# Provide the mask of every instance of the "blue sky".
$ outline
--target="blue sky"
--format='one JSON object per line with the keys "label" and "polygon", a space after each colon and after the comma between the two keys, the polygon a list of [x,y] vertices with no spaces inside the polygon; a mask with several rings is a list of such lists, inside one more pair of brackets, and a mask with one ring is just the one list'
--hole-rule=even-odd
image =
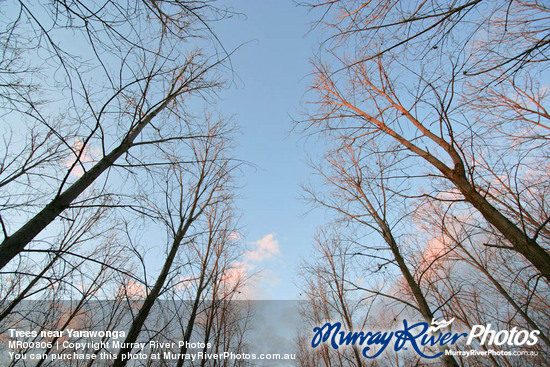
{"label": "blue sky", "polygon": [[[263,261],[247,260],[256,271],[263,267],[263,279],[254,283],[254,296],[261,299],[298,299],[299,292],[295,286],[295,275],[300,259],[311,253],[312,238],[317,226],[322,224],[321,213],[306,213],[310,207],[300,199],[302,193],[299,185],[308,181],[310,171],[306,163],[307,150],[316,148],[297,133],[289,133],[293,126],[291,117],[299,117],[300,104],[310,80],[311,67],[308,60],[316,48],[316,39],[305,35],[309,29],[310,18],[305,8],[296,6],[292,1],[229,1],[221,2],[244,14],[216,24],[215,31],[226,49],[231,50],[244,43],[231,59],[236,75],[235,82],[221,94],[222,100],[217,106],[224,115],[234,117],[242,132],[237,138],[236,156],[253,164],[255,168],[246,168],[240,182],[242,186],[237,204],[242,213],[243,241],[251,251],[257,251],[261,243],[265,256]],[[279,253],[274,250],[278,243]]]}

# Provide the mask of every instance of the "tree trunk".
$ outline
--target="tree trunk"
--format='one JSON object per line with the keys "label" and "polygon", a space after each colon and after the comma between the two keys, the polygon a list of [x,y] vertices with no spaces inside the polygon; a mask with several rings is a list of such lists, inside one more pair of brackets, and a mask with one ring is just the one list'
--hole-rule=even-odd
{"label": "tree trunk", "polygon": [[[378,220],[384,235],[384,237],[391,250],[400,270],[402,273],[414,297],[422,315],[428,324],[432,323],[434,316],[420,287],[410,272],[408,267],[400,253],[399,248],[391,232],[389,226],[377,216]],[[449,350],[447,346],[438,347],[443,354],[441,357],[446,367],[459,367],[459,366],[454,357],[449,355],[445,355],[445,350]],[[439,330],[436,335],[440,333]]]}
{"label": "tree trunk", "polygon": [[[180,245],[189,227],[197,216],[194,213],[197,206],[198,197],[195,197],[195,200],[185,223],[177,233],[172,243],[171,249],[166,259],[162,269],[151,291],[145,299],[143,304],[135,318],[127,335],[124,343],[135,343],[150,312],[154,304],[158,298],[166,280],[178,251]],[[121,360],[122,355],[125,354],[130,353],[132,349],[131,347],[125,347],[120,349],[117,358],[113,363],[113,367],[122,367],[126,365],[129,359]],[[199,182],[196,189],[196,196],[198,192],[201,185]],[[199,214],[203,211],[200,209]]]}
{"label": "tree trunk", "polygon": [[449,178],[457,187],[464,196],[466,200],[480,212],[487,221],[503,234],[504,237],[509,240],[515,250],[525,257],[544,277],[550,284],[550,255],[538,244],[494,207],[472,186],[465,176],[454,170],[454,175]]}
{"label": "tree trunk", "polygon": [[179,93],[171,93],[162,104],[141,120],[126,136],[118,146],[106,155],[81,177],[62,193],[54,198],[52,201],[11,236],[5,238],[0,245],[0,270],[16,256],[43,230],[60,214],[83,192],[106,170],[113,165],[116,160],[130,149],[134,141],[145,127],[151,122],[154,117],[168,105]]}

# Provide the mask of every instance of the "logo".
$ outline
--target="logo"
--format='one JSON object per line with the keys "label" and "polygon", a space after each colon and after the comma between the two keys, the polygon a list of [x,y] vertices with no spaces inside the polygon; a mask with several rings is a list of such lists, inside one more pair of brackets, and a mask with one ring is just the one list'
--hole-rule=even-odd
{"label": "logo", "polygon": [[[361,354],[368,359],[376,358],[391,346],[394,351],[406,350],[410,348],[421,357],[429,359],[437,358],[443,355],[443,350],[455,344],[461,340],[466,339],[466,345],[470,345],[476,339],[480,345],[502,345],[506,344],[512,346],[532,345],[537,344],[540,331],[534,330],[530,332],[526,330],[519,330],[515,327],[510,330],[495,331],[491,329],[491,324],[483,325],[474,325],[469,333],[463,333],[443,332],[442,330],[448,328],[456,318],[448,320],[442,319],[440,321],[432,320],[431,325],[426,322],[421,322],[410,324],[406,319],[402,320],[404,328],[392,331],[348,331],[342,330],[342,324],[338,322],[332,323],[328,322],[321,326],[313,327],[314,334],[310,345],[315,349],[322,343],[326,343],[335,350],[347,346],[361,346]],[[424,353],[424,347],[436,347],[439,351],[433,355]]]}
{"label": "logo", "polygon": [[432,320],[432,326],[429,327],[427,331],[429,333],[434,333],[441,329],[448,327],[455,319],[455,318],[450,319],[452,320],[446,321],[443,319],[440,321]]}
{"label": "logo", "polygon": [[491,324],[485,325],[474,325],[466,342],[467,346],[471,344],[474,338],[479,338],[480,344],[489,346],[496,345],[498,346],[506,344],[510,346],[519,346],[526,345],[530,346],[535,345],[538,341],[539,330],[534,330],[530,332],[526,330],[518,330],[517,327],[513,327],[510,331],[506,330],[496,331],[491,329]]}
{"label": "logo", "polygon": [[[425,322],[421,322],[410,325],[404,318],[403,323],[403,329],[394,331],[384,332],[379,331],[375,332],[369,331],[351,332],[339,331],[342,327],[341,323],[337,322],[333,324],[328,322],[321,327],[315,327],[311,347],[316,348],[320,343],[329,341],[332,348],[337,349],[342,346],[357,345],[362,347],[362,355],[366,358],[371,359],[379,356],[393,341],[393,350],[399,351],[409,344],[417,354],[425,358],[431,359],[440,357],[444,352],[440,352],[433,355],[424,354],[422,350],[424,346],[438,346],[453,345],[460,339],[469,336],[465,333],[441,333],[434,335],[428,332],[430,325]],[[377,350],[373,350],[375,346],[380,348]]]}

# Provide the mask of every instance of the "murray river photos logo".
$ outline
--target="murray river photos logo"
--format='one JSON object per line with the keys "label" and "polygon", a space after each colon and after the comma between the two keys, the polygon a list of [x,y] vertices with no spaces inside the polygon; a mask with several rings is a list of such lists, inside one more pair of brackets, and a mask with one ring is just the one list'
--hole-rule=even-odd
{"label": "murray river photos logo", "polygon": [[[475,338],[481,345],[492,346],[508,345],[512,346],[533,345],[538,342],[539,331],[519,330],[515,327],[510,330],[492,330],[491,324],[483,325],[474,325],[469,333],[455,333],[443,330],[450,326],[455,318],[448,321],[444,320],[439,321],[433,320],[431,325],[426,322],[420,322],[411,324],[404,318],[403,323],[403,329],[391,331],[348,331],[342,330],[342,324],[338,322],[332,323],[328,322],[321,327],[315,327],[311,345],[314,349],[322,343],[326,343],[336,350],[344,346],[358,346],[362,348],[362,355],[369,359],[375,358],[381,354],[392,344],[394,351],[407,350],[410,346],[421,357],[430,359],[440,357],[443,353],[442,349],[452,346],[462,339],[466,339],[466,345],[471,345]],[[432,355],[425,354],[422,350],[426,347],[437,347],[440,351]]]}

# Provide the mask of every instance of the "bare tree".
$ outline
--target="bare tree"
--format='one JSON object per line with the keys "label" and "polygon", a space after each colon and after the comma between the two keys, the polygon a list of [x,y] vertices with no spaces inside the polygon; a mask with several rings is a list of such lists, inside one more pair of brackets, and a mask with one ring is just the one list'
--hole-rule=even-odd
{"label": "bare tree", "polygon": [[[464,313],[483,315],[490,320],[493,305],[498,305],[498,319],[506,323],[508,328],[516,326],[524,329],[539,330],[540,339],[548,346],[547,328],[543,320],[547,319],[548,299],[548,289],[540,281],[540,275],[533,272],[526,262],[505,250],[491,246],[476,246],[476,242],[494,243],[498,236],[490,232],[488,228],[472,223],[469,215],[449,210],[445,204],[440,202],[430,202],[419,215],[428,232],[432,234],[431,256],[435,257],[438,252],[446,255],[437,260],[454,264],[454,269],[444,272],[449,277],[444,281],[462,285],[462,291],[454,297],[468,302],[467,284],[474,284],[479,293],[483,290],[484,298],[471,306],[458,308]],[[546,354],[545,349],[542,345],[538,351],[540,355]],[[439,280],[429,282],[434,288]],[[508,311],[503,305],[509,304]],[[460,300],[452,300],[451,305]]]}
{"label": "bare tree", "polygon": [[366,2],[354,0],[319,1],[315,0],[304,4],[313,9],[323,11],[315,26],[323,26],[335,32],[326,41],[336,43],[354,38],[364,41],[376,43],[379,47],[360,55],[356,62],[370,61],[382,56],[399,56],[412,49],[419,59],[438,59],[447,52],[452,43],[475,43],[469,68],[464,73],[470,75],[481,75],[499,71],[498,76],[504,78],[512,76],[526,65],[548,61],[549,29],[546,19],[550,10],[544,1],[535,0],[512,2],[504,0],[485,2],[478,0],[440,1],[426,2],[420,1],[404,3],[394,0],[386,0],[375,2]]}
{"label": "bare tree", "polygon": [[[39,294],[49,287],[56,286],[62,282],[68,284],[71,273],[80,272],[79,268],[86,262],[119,272],[125,271],[120,260],[124,257],[113,254],[111,238],[113,226],[103,225],[97,222],[107,222],[106,214],[110,212],[105,208],[99,208],[92,210],[80,208],[75,209],[66,217],[65,226],[59,236],[55,236],[51,242],[46,248],[36,248],[24,252],[29,256],[46,253],[45,264],[39,262],[35,264],[31,259],[22,262],[15,270],[2,272],[2,279],[6,282],[11,274],[14,278],[10,282],[12,286],[2,293],[2,311],[0,315],[0,323],[24,300]],[[99,231],[93,227],[101,227]],[[32,271],[39,271],[34,275]]]}
{"label": "bare tree", "polygon": [[[114,366],[124,366],[129,360],[121,358],[132,351],[132,347],[128,346],[135,343],[154,304],[164,291],[166,285],[171,283],[174,262],[181,247],[190,246],[196,241],[202,240],[196,236],[204,229],[195,225],[201,217],[209,214],[212,207],[227,205],[231,202],[231,194],[228,187],[234,167],[230,160],[225,155],[227,130],[221,122],[206,121],[207,129],[202,138],[195,138],[188,143],[191,156],[190,163],[182,164],[182,151],[174,151],[170,158],[172,165],[168,166],[165,172],[164,205],[151,203],[160,221],[166,226],[169,242],[163,266],[152,287],[147,292],[139,311],[134,317],[125,340],[126,346],[118,350],[118,356],[114,362]],[[203,266],[201,279],[191,314],[191,319],[195,319],[200,299],[208,279],[206,271],[212,253],[208,251],[200,262]],[[213,240],[219,237],[217,228],[220,224],[206,221],[208,225],[204,230],[207,234],[207,249],[213,250]],[[192,332],[192,327],[188,327],[183,338],[188,341]],[[222,224],[227,219],[220,213]],[[213,216],[212,221],[221,220]],[[229,232],[221,235],[229,236]]]}
{"label": "bare tree", "polygon": [[[370,273],[375,273],[389,266],[396,266],[405,283],[407,297],[401,300],[403,304],[415,311],[419,312],[427,323],[431,324],[435,317],[433,308],[437,308],[430,305],[425,292],[421,287],[421,277],[415,277],[403,253],[403,245],[399,244],[395,234],[398,228],[410,229],[405,224],[410,213],[404,207],[408,201],[399,196],[398,191],[407,185],[399,176],[400,166],[403,155],[395,151],[381,153],[376,146],[362,145],[348,146],[344,140],[339,150],[331,151],[326,155],[327,163],[318,167],[317,172],[330,189],[328,196],[310,190],[310,195],[314,202],[335,212],[346,226],[357,224],[372,230],[385,242],[385,246],[360,245],[344,252],[343,256],[364,256],[379,264]],[[452,366],[458,365],[452,356],[442,355],[445,365]],[[401,301],[397,295],[378,293],[392,300]],[[346,272],[342,269],[337,271],[343,278]],[[347,281],[349,286],[353,286],[354,282]],[[358,285],[358,289],[365,289]]]}
{"label": "bare tree", "polygon": [[[189,138],[193,135],[180,135],[186,116],[184,100],[220,85],[214,71],[228,54],[205,56],[198,46],[190,50],[180,46],[191,37],[212,35],[208,25],[209,17],[215,20],[227,14],[205,2],[141,1],[134,4],[124,4],[110,1],[89,3],[75,2],[70,5],[57,1],[42,5],[34,5],[21,1],[7,15],[6,27],[1,33],[6,42],[2,60],[5,94],[6,120],[21,119],[29,128],[28,132],[11,124],[7,136],[17,136],[17,140],[5,140],[6,145],[16,143],[23,149],[5,148],[1,175],[2,189],[10,192],[2,204],[2,225],[4,238],[1,244],[0,267],[4,266],[17,255],[101,176],[112,169],[123,155],[134,171],[150,163],[140,156],[147,146]],[[29,214],[21,224],[12,218],[15,209]],[[61,41],[66,35],[71,33],[75,39],[70,43]],[[40,71],[34,72],[34,64],[41,65]],[[58,101],[68,101],[63,108]],[[161,114],[164,121],[156,123]],[[105,191],[102,196],[113,194]],[[59,107],[61,114],[54,113]],[[47,92],[49,99],[42,97]]]}
{"label": "bare tree", "polygon": [[[210,112],[198,119],[201,104],[209,101],[223,82],[221,73],[229,56],[209,25],[231,14],[210,1],[142,1],[134,2],[100,1],[66,3],[59,0],[41,4],[18,1],[2,14],[0,76],[1,114],[10,123],[2,126],[3,144],[0,151],[0,220],[3,236],[0,251],[2,281],[1,327],[9,326],[25,313],[35,329],[63,330],[69,326],[107,330],[129,329],[125,342],[148,338],[167,338],[181,320],[175,318],[182,295],[192,295],[191,317],[183,328],[183,340],[188,341],[194,333],[243,350],[246,327],[239,330],[242,312],[223,304],[239,290],[245,279],[224,288],[225,276],[235,261],[232,213],[231,173],[236,164],[226,156],[232,127],[222,121],[215,121]],[[166,232],[166,241],[155,245],[167,251],[159,274],[151,269],[150,248],[142,238],[152,234],[158,239]],[[75,302],[60,322],[56,304],[64,296]],[[44,316],[27,307],[26,299],[43,298]],[[178,307],[161,312],[153,308],[161,302],[171,302]],[[120,357],[133,348],[120,349],[115,364],[125,365]],[[213,321],[209,327],[197,326],[203,317]],[[147,321],[160,323],[158,328],[149,329]],[[45,354],[63,352],[50,347]],[[76,324],[85,314],[88,323]]]}
{"label": "bare tree", "polygon": [[[546,163],[544,151],[548,139],[529,140],[529,144],[510,144],[512,125],[489,126],[483,121],[486,116],[478,114],[479,104],[470,88],[475,86],[475,91],[481,93],[496,80],[505,80],[512,75],[519,80],[537,80],[548,60],[543,53],[547,46],[545,26],[541,22],[548,10],[544,5],[529,2],[500,8],[504,3],[492,4],[489,19],[470,9],[478,2],[458,4],[443,1],[430,3],[434,11],[426,11],[424,3],[412,3],[402,7],[393,2],[359,5],[354,2],[339,1],[334,4],[347,11],[335,15],[336,22],[327,22],[334,37],[324,44],[326,51],[314,63],[316,79],[313,86],[316,96],[313,102],[318,108],[306,121],[308,131],[332,131],[353,145],[374,140],[382,151],[392,149],[393,144],[409,152],[409,169],[403,171],[415,184],[409,192],[410,196],[424,195],[433,197],[454,190],[457,200],[467,201],[505,238],[509,249],[522,255],[548,282],[550,278],[550,258],[547,238],[543,237],[550,217],[544,202],[536,202],[536,211],[524,206],[533,191],[543,192],[547,178],[532,180],[525,173],[528,166]],[[525,52],[510,56],[498,54],[507,47],[497,36],[503,33],[536,45],[537,54],[525,57]],[[529,103],[531,117],[544,120],[543,96],[539,92]],[[480,64],[479,52],[486,52],[492,65],[473,72]],[[516,117],[521,111],[504,100],[495,113],[502,114],[503,109],[515,108]],[[539,131],[545,130],[544,123],[538,125],[524,121]],[[532,12],[532,21],[521,22],[526,12]],[[422,180],[431,182],[431,191],[422,186]],[[497,35],[488,31],[490,27],[498,28]],[[503,188],[509,192],[501,202]],[[391,21],[402,18],[394,27]],[[330,10],[323,19],[331,18]],[[395,41],[397,37],[404,37],[402,42]],[[409,31],[412,37],[403,36]]]}
{"label": "bare tree", "polygon": [[[226,200],[211,206],[205,214],[206,222],[206,237],[202,242],[202,247],[190,242],[190,249],[192,253],[190,263],[200,264],[194,267],[198,273],[187,287],[191,287],[190,296],[190,310],[187,310],[188,315],[186,319],[181,320],[183,333],[183,344],[179,351],[181,355],[187,354],[188,348],[194,330],[201,326],[203,330],[205,347],[210,343],[210,336],[212,324],[216,316],[229,324],[231,319],[230,315],[222,316],[226,314],[224,309],[225,303],[230,302],[233,296],[243,284],[237,284],[235,289],[227,290],[220,300],[218,292],[224,273],[231,270],[232,262],[236,261],[237,255],[233,246],[235,240],[233,236],[235,231],[230,203]],[[177,365],[178,367],[183,365],[185,359],[179,359]]]}
{"label": "bare tree", "polygon": [[[66,227],[66,232],[61,234],[59,244],[43,251],[51,252],[51,257],[46,259],[46,265],[43,269],[40,263],[21,264],[16,270],[2,274],[2,279],[7,279],[11,276],[21,283],[17,292],[1,295],[6,306],[2,311],[2,330],[16,327],[27,327],[34,330],[63,330],[75,328],[92,329],[98,326],[98,320],[91,315],[107,315],[100,319],[99,325],[108,330],[116,329],[120,325],[121,315],[127,312],[116,300],[104,301],[111,281],[118,275],[127,271],[125,253],[113,245],[109,227],[101,227],[108,232],[100,235],[96,232],[97,222],[105,212],[104,207],[90,213],[91,218],[77,210],[71,210],[77,217]],[[33,340],[39,342],[48,342],[52,345],[39,351],[45,354],[69,352],[66,348],[56,348],[59,336],[43,337],[39,335]],[[17,351],[25,355],[38,352],[39,348],[29,348]],[[37,366],[56,363],[45,359],[40,359],[33,362]],[[33,273],[34,268],[42,269],[38,274]],[[12,365],[18,365],[18,360],[11,360]],[[54,237],[53,243],[60,237]]]}
{"label": "bare tree", "polygon": [[[363,300],[353,285],[355,273],[355,261],[349,254],[350,246],[336,236],[322,230],[317,236],[315,249],[318,256],[312,261],[304,263],[301,267],[300,276],[305,280],[301,286],[307,302],[301,305],[301,317],[305,319],[307,325],[313,328],[329,320],[341,319],[348,330],[362,329],[366,324],[366,320],[369,315],[368,311],[364,314]],[[319,345],[319,349],[313,350],[309,347],[298,347],[298,359],[301,364],[307,365],[309,359],[317,365],[331,366],[335,364],[341,366],[364,366],[365,362],[358,347],[334,350],[326,345]],[[309,345],[311,341],[304,341],[304,345]],[[305,336],[298,335],[303,339]]]}

